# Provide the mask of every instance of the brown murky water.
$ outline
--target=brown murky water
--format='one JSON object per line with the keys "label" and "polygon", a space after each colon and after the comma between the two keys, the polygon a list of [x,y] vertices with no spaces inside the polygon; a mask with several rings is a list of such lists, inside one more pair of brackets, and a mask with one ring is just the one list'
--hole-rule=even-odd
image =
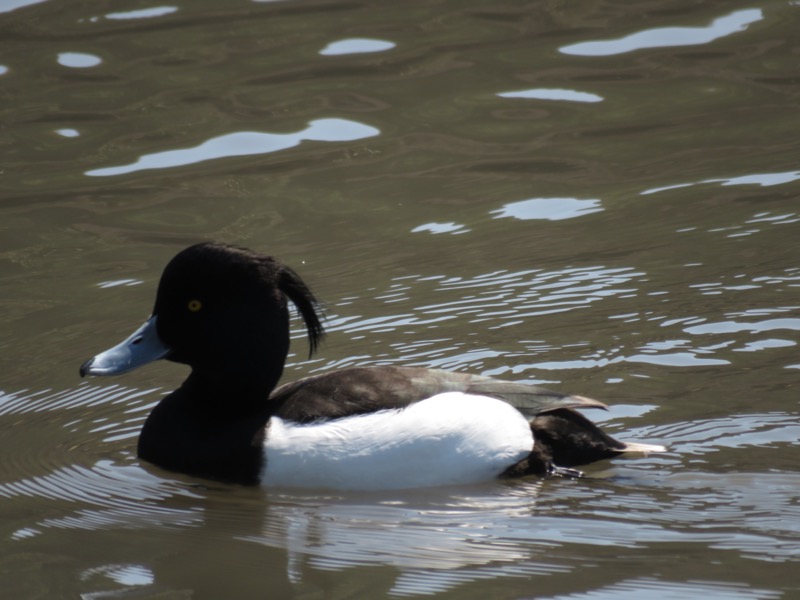
{"label": "brown murky water", "polygon": [[[0,376],[0,591],[2,598],[338,598],[407,597],[592,599],[675,598],[791,599],[800,595],[800,471],[798,467],[800,342],[800,6],[795,2],[343,2],[187,2],[144,5],[0,1],[0,278],[2,282]],[[149,409],[186,374],[178,365],[158,364],[114,380],[78,380],[81,361],[122,338],[147,315],[162,266],[179,248],[200,239],[224,240],[273,253],[295,267],[326,301],[330,334],[322,352],[308,362],[299,324],[287,379],[358,363],[423,365],[501,376],[591,395],[612,404],[609,414],[594,416],[616,435],[670,445],[670,454],[596,464],[583,481],[539,480],[388,494],[313,494],[223,486],[161,471],[135,459],[135,437]]]}

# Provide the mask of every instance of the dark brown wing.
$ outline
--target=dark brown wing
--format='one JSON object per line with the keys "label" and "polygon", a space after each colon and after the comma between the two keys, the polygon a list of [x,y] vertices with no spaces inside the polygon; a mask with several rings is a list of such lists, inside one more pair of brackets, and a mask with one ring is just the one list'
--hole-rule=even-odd
{"label": "dark brown wing", "polygon": [[270,402],[275,407],[274,412],[279,417],[299,422],[333,419],[387,409],[401,408],[443,392],[456,391],[498,398],[513,406],[530,419],[540,414],[564,408],[606,408],[604,404],[588,398],[561,394],[537,386],[448,371],[410,367],[383,366],[349,368],[307,378],[281,386],[271,395]]}

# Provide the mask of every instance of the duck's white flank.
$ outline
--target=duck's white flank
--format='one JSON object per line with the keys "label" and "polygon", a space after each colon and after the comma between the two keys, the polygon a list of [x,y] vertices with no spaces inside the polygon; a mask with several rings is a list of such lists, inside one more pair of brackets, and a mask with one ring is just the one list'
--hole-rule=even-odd
{"label": "duck's white flank", "polygon": [[533,437],[528,421],[515,408],[497,399],[458,392],[449,392],[434,396],[403,409],[387,410],[330,421],[302,425],[273,417],[269,422],[265,442],[265,466],[261,481],[267,486],[314,487],[357,490],[396,489],[474,483],[495,478],[507,468],[526,457],[533,449]]}

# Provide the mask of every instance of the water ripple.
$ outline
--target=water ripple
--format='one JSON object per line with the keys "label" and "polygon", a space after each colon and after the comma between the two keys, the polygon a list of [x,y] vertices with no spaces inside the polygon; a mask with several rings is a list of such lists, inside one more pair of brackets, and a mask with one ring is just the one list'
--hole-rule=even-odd
{"label": "water ripple", "polygon": [[[197,496],[188,488],[171,480],[162,479],[131,463],[127,447],[138,434],[145,416],[152,406],[153,390],[135,390],[116,385],[105,387],[83,384],[76,389],[61,391],[0,393],[0,417],[9,422],[24,420],[25,428],[8,427],[5,441],[9,450],[4,451],[0,472],[27,474],[17,479],[0,481],[0,497],[8,499],[24,497],[44,504],[55,501],[76,507],[76,512],[62,517],[51,517],[20,527],[11,537],[15,539],[26,539],[49,527],[91,529],[105,528],[112,525],[124,527],[186,522],[196,519],[196,510],[189,505]],[[53,444],[30,445],[16,439],[17,435],[24,436],[32,428],[42,439],[54,439]],[[191,500],[188,505],[174,504],[176,497]],[[100,442],[106,456],[100,458],[95,447]],[[107,458],[110,448],[118,448],[115,458]]]}
{"label": "water ripple", "polygon": [[[774,353],[800,344],[795,334],[800,330],[800,319],[795,318],[800,305],[754,306],[747,296],[741,296],[741,309],[729,301],[723,303],[724,312],[715,314],[710,304],[703,315],[680,313],[694,307],[675,305],[673,298],[684,289],[654,289],[646,272],[627,267],[587,266],[548,270],[497,270],[471,276],[413,275],[396,278],[384,288],[370,290],[362,297],[348,295],[329,307],[327,331],[347,333],[359,346],[349,356],[328,362],[318,359],[314,369],[321,370],[359,364],[403,363],[454,369],[476,369],[495,376],[526,374],[537,380],[535,372],[574,369],[597,369],[623,363],[673,368],[688,368],[734,365],[742,361],[742,353]],[[743,294],[766,287],[788,290],[798,285],[797,269],[787,269],[784,273],[737,277],[736,283],[726,281],[682,282],[676,285],[707,295]],[[561,341],[547,339],[547,315],[588,310],[604,312],[593,304],[615,302],[617,312],[607,313],[607,327],[594,323],[591,330],[549,332]],[[408,339],[396,339],[373,355],[364,342],[388,332],[406,334]],[[497,338],[492,332],[511,328],[517,331],[512,338],[504,337],[497,347],[481,346],[476,340]],[[543,336],[533,340],[518,332],[524,329]],[[297,319],[294,338],[305,336]],[[615,325],[616,320],[628,324],[641,323],[641,327]],[[643,295],[647,295],[646,310],[641,309]],[[624,307],[638,308],[631,312],[618,311]],[[362,309],[373,310],[373,314],[358,313]]]}
{"label": "water ripple", "polygon": [[[590,470],[588,480],[535,480],[495,483],[472,487],[383,494],[323,494],[189,486],[171,473],[166,480],[131,462],[124,452],[111,458],[86,449],[87,439],[137,427],[151,404],[153,390],[139,391],[115,386],[105,389],[83,384],[76,391],[0,394],[0,414],[5,419],[31,418],[28,428],[54,421],[69,424],[71,454],[48,448],[35,457],[4,456],[26,477],[0,482],[0,497],[28,498],[45,504],[54,501],[73,510],[59,516],[50,511],[34,522],[18,523],[10,538],[19,542],[42,535],[49,529],[94,530],[173,527],[207,528],[212,521],[241,540],[287,551],[289,580],[300,584],[315,571],[341,571],[358,567],[389,566],[397,570],[390,594],[404,596],[439,593],[481,579],[569,576],[572,571],[585,567],[580,556],[591,554],[596,565],[623,550],[638,551],[669,543],[731,551],[746,559],[786,562],[800,553],[800,514],[795,492],[800,483],[795,473],[711,473],[698,470],[706,454],[798,443],[800,427],[795,416],[787,413],[750,414],[626,430],[632,439],[669,439],[671,454],[616,462],[611,476],[602,474],[607,464]],[[142,585],[151,585],[143,570],[112,565],[120,577],[143,575]],[[131,407],[121,414],[120,403]],[[204,535],[218,535],[212,527]]]}
{"label": "water ripple", "polygon": [[570,268],[558,271],[529,270],[516,272],[498,271],[470,277],[433,277],[404,279],[390,287],[392,296],[377,294],[378,299],[390,299],[394,302],[410,300],[409,292],[415,284],[429,285],[433,283],[434,292],[442,296],[442,302],[411,307],[404,313],[379,317],[349,317],[345,319],[332,317],[328,329],[355,332],[375,330],[387,331],[410,325],[426,325],[444,320],[467,317],[468,322],[490,321],[497,326],[503,326],[503,322],[582,308],[593,302],[634,291],[631,283],[644,274],[631,268],[588,267],[584,268]]}
{"label": "water ripple", "polygon": [[368,495],[316,496],[271,493],[269,507],[261,534],[246,537],[249,541],[289,550],[289,576],[294,581],[302,581],[309,570],[338,571],[356,566],[389,565],[400,570],[390,594],[401,596],[438,593],[469,581],[501,577],[521,577],[570,571],[568,567],[554,564],[547,560],[544,551],[551,545],[546,541],[517,540],[511,535],[520,520],[529,519],[536,506],[536,498],[543,482],[535,481],[499,489],[495,485],[441,493],[409,492],[389,499]]}
{"label": "water ripple", "polygon": [[553,596],[542,596],[540,600],[639,600],[644,597],[652,597],[661,600],[685,600],[689,598],[707,598],[713,600],[766,600],[782,597],[782,592],[753,588],[745,585],[727,582],[701,581],[671,581],[660,578],[635,578],[623,580],[617,583],[587,592],[579,592]]}

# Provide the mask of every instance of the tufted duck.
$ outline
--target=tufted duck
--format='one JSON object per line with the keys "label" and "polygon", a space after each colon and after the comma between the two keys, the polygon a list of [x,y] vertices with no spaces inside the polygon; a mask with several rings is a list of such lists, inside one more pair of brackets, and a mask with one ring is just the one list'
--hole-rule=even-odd
{"label": "tufted duck", "polygon": [[289,349],[289,299],[305,321],[312,354],[324,335],[316,298],[295,271],[268,256],[225,244],[203,243],[184,249],[168,263],[160,280],[152,315],[138,330],[120,344],[84,362],[80,375],[109,375],[123,373],[160,358],[190,365],[191,373],[181,386],[158,403],[146,420],[137,445],[140,458],[170,470],[218,480],[246,484],[375,490],[472,483],[491,479],[546,474],[580,476],[574,467],[628,452],[664,452],[663,446],[622,442],[612,439],[574,408],[606,408],[601,402],[580,396],[563,395],[537,386],[460,373],[413,367],[385,366],[347,368],[306,378],[277,387]]}

